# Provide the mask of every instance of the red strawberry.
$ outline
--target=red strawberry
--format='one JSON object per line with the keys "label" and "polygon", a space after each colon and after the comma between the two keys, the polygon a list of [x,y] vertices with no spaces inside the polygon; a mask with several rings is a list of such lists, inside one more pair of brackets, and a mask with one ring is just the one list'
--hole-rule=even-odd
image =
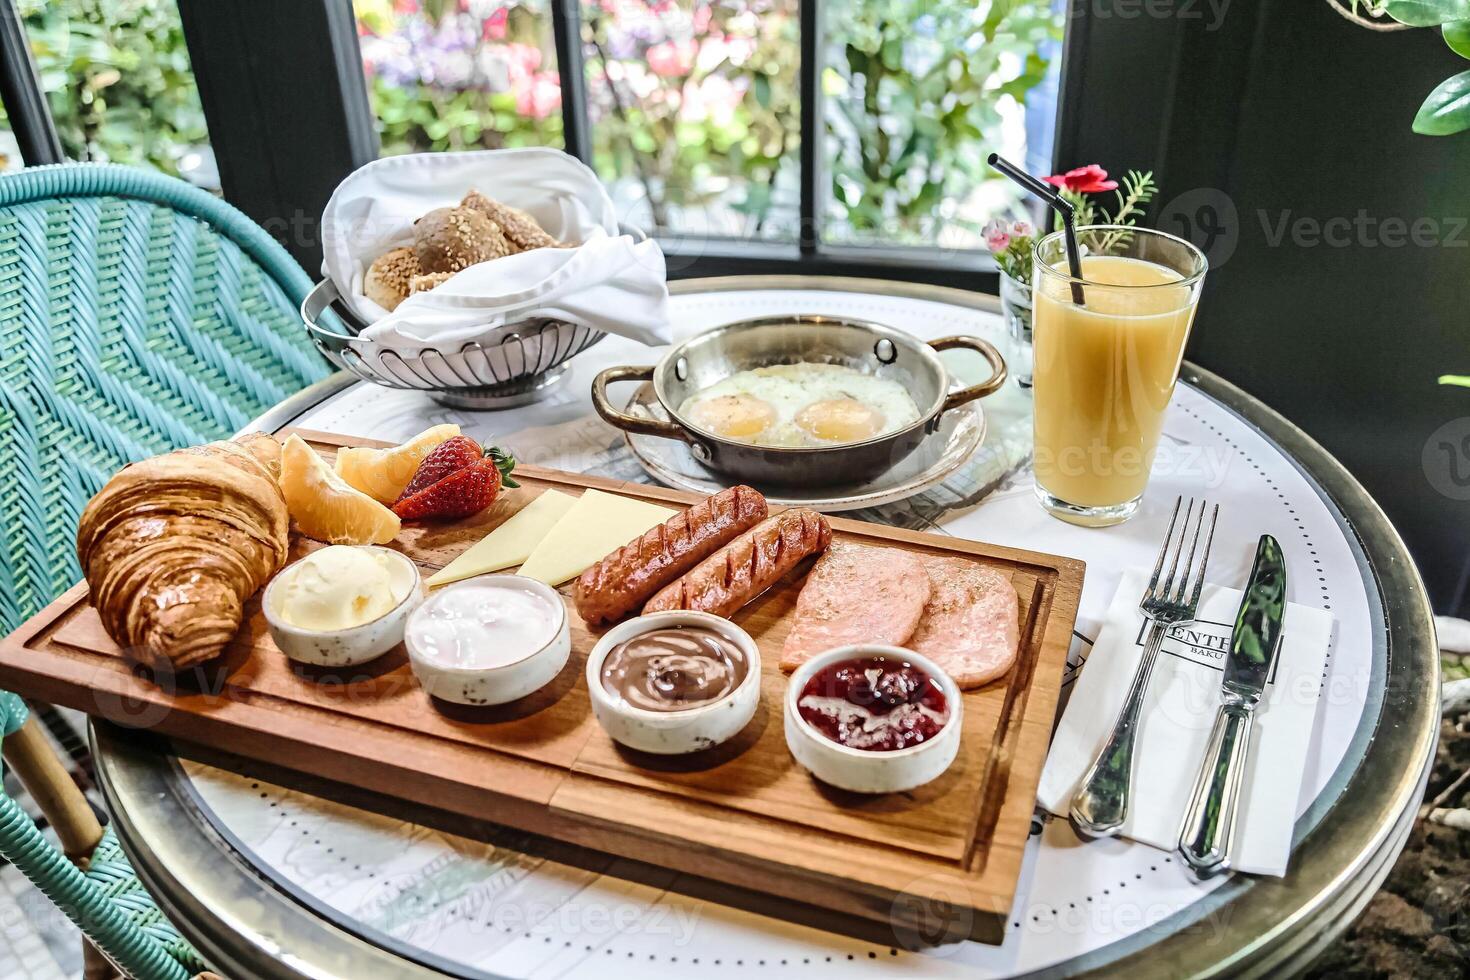
{"label": "red strawberry", "polygon": [[484,452],[478,443],[468,436],[459,435],[451,438],[437,446],[422,460],[404,491],[400,495],[397,502],[401,502],[444,479],[454,472],[472,465],[484,457]]}
{"label": "red strawberry", "polygon": [[478,462],[455,471],[445,478],[411,496],[396,503],[392,509],[400,518],[409,520],[427,518],[458,518],[476,514],[493,503],[502,485],[502,478],[496,460],[490,457],[482,457]]}

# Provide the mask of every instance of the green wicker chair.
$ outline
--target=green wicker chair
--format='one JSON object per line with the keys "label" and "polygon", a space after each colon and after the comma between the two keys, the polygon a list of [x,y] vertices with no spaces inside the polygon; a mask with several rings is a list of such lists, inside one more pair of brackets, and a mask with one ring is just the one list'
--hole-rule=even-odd
{"label": "green wicker chair", "polygon": [[[312,283],[284,249],[235,208],[181,181],[127,167],[70,164],[0,176],[0,532],[5,561],[0,571],[0,635],[8,632],[81,577],[73,543],[80,511],[108,477],[126,462],[173,449],[227,437],[272,405],[330,371],[305,336],[297,309]],[[48,844],[14,801],[0,797],[0,853],[50,896],[113,962],[138,977],[181,978],[199,971],[203,965],[147,898],[110,833],[104,834],[84,873]],[[12,695],[0,694],[0,731],[9,737],[25,720],[25,705]]]}
{"label": "green wicker chair", "polygon": [[0,526],[7,560],[0,578],[0,633],[8,632],[81,577],[73,539],[81,508],[123,463],[172,449],[227,437],[273,404],[328,373],[328,366],[306,337],[297,308],[312,282],[283,249],[237,209],[181,181],[130,167],[69,164],[0,176],[0,488]]}
{"label": "green wicker chair", "polygon": [[75,841],[79,850],[73,857],[54,847],[21,806],[8,796],[0,795],[0,854],[13,864],[82,931],[89,944],[127,976],[148,980],[186,980],[207,970],[206,964],[165,918],[134,873],[110,828],[102,829],[31,719],[25,703],[12,693],[0,692],[0,735],[5,736],[5,760],[20,772],[27,788],[51,801],[48,814],[64,846]]}

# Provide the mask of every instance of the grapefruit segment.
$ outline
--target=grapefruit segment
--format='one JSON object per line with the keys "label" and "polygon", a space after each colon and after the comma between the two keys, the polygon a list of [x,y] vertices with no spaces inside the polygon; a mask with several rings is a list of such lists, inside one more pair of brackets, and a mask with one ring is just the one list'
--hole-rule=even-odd
{"label": "grapefruit segment", "polygon": [[400,519],[381,503],[345,482],[318,454],[297,435],[293,435],[283,444],[281,486],[290,515],[303,533],[314,539],[334,544],[385,544],[396,536],[401,526]]}
{"label": "grapefruit segment", "polygon": [[392,505],[401,495],[421,463],[440,444],[461,433],[457,424],[440,424],[425,430],[400,446],[380,449],[355,447],[340,448],[336,458],[335,471],[347,484],[381,503]]}

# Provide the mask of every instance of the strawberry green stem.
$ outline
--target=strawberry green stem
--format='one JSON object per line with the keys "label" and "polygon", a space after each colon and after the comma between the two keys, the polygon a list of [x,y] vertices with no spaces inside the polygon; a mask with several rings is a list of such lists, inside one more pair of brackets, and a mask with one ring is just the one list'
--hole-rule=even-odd
{"label": "strawberry green stem", "polygon": [[503,486],[507,488],[517,488],[521,485],[513,479],[511,474],[516,465],[516,460],[502,449],[493,446],[488,448],[486,454],[494,461],[496,468],[500,472]]}

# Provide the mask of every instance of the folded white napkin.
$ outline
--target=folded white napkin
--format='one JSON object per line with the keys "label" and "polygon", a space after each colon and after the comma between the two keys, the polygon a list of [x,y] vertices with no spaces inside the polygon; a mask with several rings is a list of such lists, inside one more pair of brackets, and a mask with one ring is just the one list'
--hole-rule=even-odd
{"label": "folded white napkin", "polygon": [[[354,171],[334,192],[323,215],[323,274],[331,278],[354,313],[371,326],[362,334],[383,346],[402,349],[438,345],[450,350],[467,341],[485,339],[502,325],[532,319],[562,320],[653,345],[668,342],[666,264],[658,243],[620,234],[614,206],[593,172],[576,159],[554,149],[527,149],[421,154],[383,158]],[[391,314],[363,294],[366,269],[385,251],[412,243],[412,223],[431,209],[457,204],[471,188],[528,212],[552,237],[582,243],[575,248],[533,250],[470,266],[433,290],[409,297]]]}
{"label": "folded white napkin", "polygon": [[[1131,802],[1122,835],[1169,851],[1176,847],[1182,816],[1204,756],[1220,698],[1220,684],[1241,590],[1205,585],[1195,624],[1172,630],[1160,652],[1145,701],[1135,754]],[[1236,838],[1231,849],[1235,868],[1246,872],[1282,876],[1286,872],[1304,765],[1313,726],[1333,620],[1328,612],[1289,603],[1284,614],[1282,644],[1271,679],[1257,709]],[[1137,605],[1147,583],[1147,573],[1135,570],[1124,575],[1055,734],[1038,791],[1040,804],[1057,816],[1065,816],[1081,779],[1111,730],[1143,650],[1147,629]]]}

